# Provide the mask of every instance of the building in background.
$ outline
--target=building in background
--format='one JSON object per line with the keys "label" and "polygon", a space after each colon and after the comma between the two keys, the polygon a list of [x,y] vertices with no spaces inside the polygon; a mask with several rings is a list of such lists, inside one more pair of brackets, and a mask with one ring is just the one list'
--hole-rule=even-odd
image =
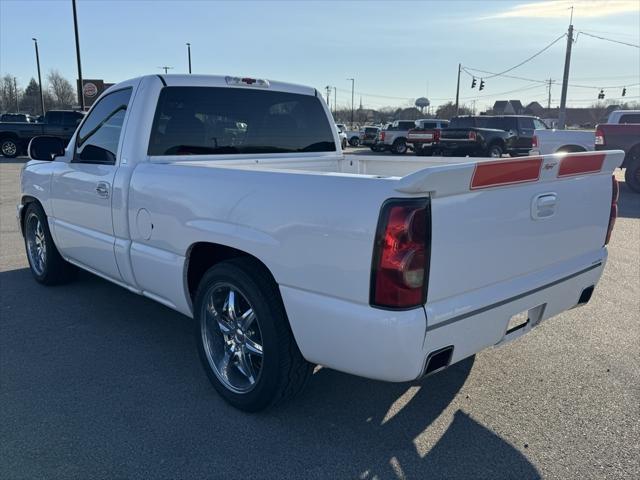
{"label": "building in background", "polygon": [[[101,79],[83,79],[83,86],[82,90],[78,89],[78,90],[83,92],[85,108],[87,111],[95,101],[104,91],[115,83],[106,83]],[[79,88],[79,80],[77,80],[77,84]]]}

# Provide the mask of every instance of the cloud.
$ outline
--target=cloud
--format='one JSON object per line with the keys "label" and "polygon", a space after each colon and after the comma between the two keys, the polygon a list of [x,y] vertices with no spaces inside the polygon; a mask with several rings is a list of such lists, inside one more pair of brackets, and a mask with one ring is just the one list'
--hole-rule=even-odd
{"label": "cloud", "polygon": [[574,6],[574,17],[588,18],[589,17],[601,17],[618,14],[640,11],[640,0],[549,0],[519,4],[510,7],[503,11],[482,18],[485,19],[514,18],[568,18],[570,14],[568,10],[572,6]]}

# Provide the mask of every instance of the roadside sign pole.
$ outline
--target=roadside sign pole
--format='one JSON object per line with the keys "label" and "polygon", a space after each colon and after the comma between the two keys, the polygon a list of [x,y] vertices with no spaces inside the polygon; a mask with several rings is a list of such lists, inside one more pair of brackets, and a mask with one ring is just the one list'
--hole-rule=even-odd
{"label": "roadside sign pole", "polygon": [[79,86],[78,96],[80,104],[81,110],[84,111],[85,109],[84,92],[84,88],[82,75],[81,62],[78,26],[77,19],[76,0],[72,0],[73,14],[75,37],[76,51],[78,72]]}
{"label": "roadside sign pole", "polygon": [[191,45],[190,43],[186,43],[186,44],[188,48],[188,71],[190,75],[192,73],[191,58],[191,51],[190,47]]}

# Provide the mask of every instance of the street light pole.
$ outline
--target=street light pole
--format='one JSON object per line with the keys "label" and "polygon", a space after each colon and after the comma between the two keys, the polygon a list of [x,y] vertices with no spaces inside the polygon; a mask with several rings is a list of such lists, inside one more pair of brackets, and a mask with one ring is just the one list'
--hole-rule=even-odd
{"label": "street light pole", "polygon": [[78,75],[79,87],[78,96],[80,104],[81,110],[85,111],[84,90],[81,63],[79,36],[77,17],[76,0],[72,0],[73,14],[75,37],[76,51],[77,61]]}
{"label": "street light pole", "polygon": [[354,85],[355,79],[353,78],[349,78],[346,80],[350,80],[352,84],[351,95],[351,128],[353,128],[354,122]]}
{"label": "street light pole", "polygon": [[457,77],[456,102],[455,100],[455,113],[457,117],[459,110],[459,99],[460,81],[461,65],[459,62]]}
{"label": "street light pole", "polygon": [[188,70],[190,75],[192,73],[191,58],[191,51],[190,47],[191,45],[190,43],[186,43],[186,44],[188,48]]}
{"label": "street light pole", "polygon": [[334,116],[338,115],[337,114],[337,87],[334,86],[333,88],[334,90]]}
{"label": "street light pole", "polygon": [[45,111],[44,98],[43,94],[41,77],[41,73],[39,56],[38,43],[36,38],[31,38],[34,42],[35,46],[36,60],[37,64],[38,78],[40,96],[41,106],[41,113],[44,117]]}

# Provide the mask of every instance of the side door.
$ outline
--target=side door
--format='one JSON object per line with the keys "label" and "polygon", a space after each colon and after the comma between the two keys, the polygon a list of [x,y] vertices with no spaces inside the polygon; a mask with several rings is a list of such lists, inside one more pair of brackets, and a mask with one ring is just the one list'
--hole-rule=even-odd
{"label": "side door", "polygon": [[70,111],[68,112],[64,112],[63,117],[62,138],[67,142],[70,140],[78,126],[83,119],[83,115],[79,112],[74,112]]}
{"label": "side door", "polygon": [[534,133],[535,128],[534,119],[531,117],[518,117],[517,121],[518,123],[518,138],[516,146],[519,149],[528,150],[532,148],[532,141]]}
{"label": "side door", "polygon": [[64,113],[60,111],[50,111],[45,115],[46,123],[44,127],[44,131],[46,132],[46,135],[50,135],[62,138],[64,137]]}
{"label": "side door", "polygon": [[132,91],[129,87],[108,94],[100,99],[90,112],[81,126],[75,141],[71,161],[53,174],[51,192],[52,209],[55,218],[54,225],[58,246],[65,256],[110,278],[117,280],[121,278],[115,259],[114,247],[115,239],[112,218],[111,191],[116,170],[121,133]]}

